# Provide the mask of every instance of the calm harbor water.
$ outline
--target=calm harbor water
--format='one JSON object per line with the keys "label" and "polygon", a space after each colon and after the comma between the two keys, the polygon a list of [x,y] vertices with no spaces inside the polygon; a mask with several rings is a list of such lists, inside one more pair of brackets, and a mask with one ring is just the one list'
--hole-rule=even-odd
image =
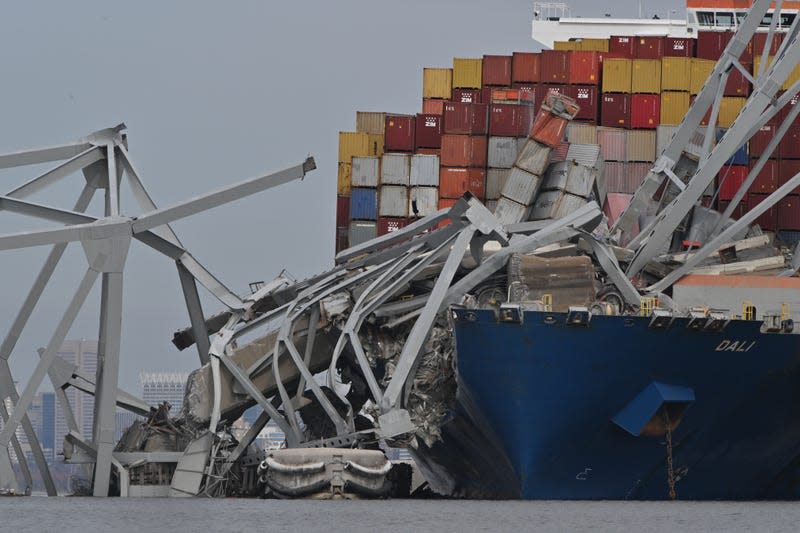
{"label": "calm harbor water", "polygon": [[290,501],[243,499],[211,500],[129,499],[51,498],[33,496],[29,498],[0,498],[0,530],[17,532],[106,531],[115,533],[153,531],[183,532],[251,531],[328,532],[405,531],[424,532],[469,531],[625,531],[726,531],[798,531],[800,527],[800,504],[787,502],[518,502],[407,500],[369,501]]}

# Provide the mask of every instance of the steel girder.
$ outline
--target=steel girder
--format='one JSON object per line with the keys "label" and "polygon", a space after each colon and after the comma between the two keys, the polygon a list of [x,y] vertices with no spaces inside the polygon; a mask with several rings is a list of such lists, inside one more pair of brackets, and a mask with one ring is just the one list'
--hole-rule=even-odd
{"label": "steel girder", "polygon": [[[0,196],[0,209],[65,224],[66,226],[0,236],[0,250],[43,245],[54,245],[0,347],[0,402],[10,398],[12,406],[0,434],[0,487],[18,488],[8,452],[9,443],[14,445],[16,428],[22,423],[44,479],[48,494],[55,495],[55,489],[37,439],[27,418],[27,410],[46,373],[50,376],[59,402],[66,414],[73,441],[87,444],[94,466],[93,492],[97,496],[107,496],[112,465],[117,464],[113,456],[114,416],[117,405],[142,414],[147,404],[118,388],[124,267],[131,238],[135,238],[160,252],[176,262],[201,361],[208,357],[209,343],[196,286],[198,281],[230,309],[246,313],[256,302],[240,298],[203,267],[183,246],[169,223],[296,179],[316,167],[312,158],[286,170],[246,180],[159,210],[147,192],[127,152],[124,124],[90,134],[79,142],[55,147],[0,155],[0,169],[65,160],[50,170]],[[69,242],[80,242],[86,257],[88,268],[46,348],[40,351],[40,359],[21,395],[17,395],[7,361],[13,355],[17,342]],[[97,375],[92,378],[61,367],[65,364],[56,354],[98,276],[102,278]],[[86,184],[72,211],[32,202],[26,198],[79,171],[83,171]],[[75,386],[95,396],[95,418],[91,443],[80,434],[64,390],[68,386]],[[126,176],[143,214],[128,218],[120,213],[120,182]],[[105,189],[105,213],[101,218],[83,214],[97,188]],[[19,465],[27,472],[23,455]],[[120,465],[120,477],[126,476]]]}

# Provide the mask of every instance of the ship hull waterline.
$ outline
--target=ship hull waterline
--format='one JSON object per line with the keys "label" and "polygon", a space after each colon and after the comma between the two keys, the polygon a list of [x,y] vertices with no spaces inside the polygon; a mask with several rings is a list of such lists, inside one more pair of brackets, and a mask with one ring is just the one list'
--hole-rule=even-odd
{"label": "ship hull waterline", "polygon": [[[567,325],[567,313],[523,312],[521,321],[501,322],[493,310],[454,309],[453,316],[457,348],[458,401],[442,431],[443,439],[430,448],[421,446],[414,454],[435,489],[458,497],[544,499],[665,499],[669,498],[667,437],[648,430],[660,415],[644,425],[652,411],[672,413],[672,471],[677,498],[690,500],[795,499],[800,497],[800,334],[762,333],[759,321],[732,320],[720,331],[692,330],[686,318],[677,318],[665,329],[652,328],[651,317],[593,316],[588,325]],[[680,395],[659,400],[656,390]]]}

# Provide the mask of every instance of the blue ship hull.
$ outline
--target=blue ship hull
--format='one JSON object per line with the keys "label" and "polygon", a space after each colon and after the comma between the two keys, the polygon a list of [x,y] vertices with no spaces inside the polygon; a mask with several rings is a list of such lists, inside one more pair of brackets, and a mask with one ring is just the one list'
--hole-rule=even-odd
{"label": "blue ship hull", "polygon": [[650,317],[593,316],[588,326],[567,325],[565,313],[525,312],[521,323],[498,322],[494,310],[454,310],[459,394],[457,405],[443,431],[443,440],[431,448],[420,449],[416,456],[434,485],[454,495],[483,498],[566,499],[664,499],[668,497],[666,437],[646,431],[654,409],[670,406],[677,425],[672,432],[673,466],[679,499],[793,499],[800,496],[800,334],[760,333],[760,322],[733,320],[720,332],[698,331],[687,328],[688,319],[677,317],[668,329],[649,328]]}

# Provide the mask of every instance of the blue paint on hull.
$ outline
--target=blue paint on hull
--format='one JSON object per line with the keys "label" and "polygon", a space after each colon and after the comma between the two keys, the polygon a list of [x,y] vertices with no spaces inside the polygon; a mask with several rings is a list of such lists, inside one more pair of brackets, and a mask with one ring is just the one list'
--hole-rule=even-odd
{"label": "blue paint on hull", "polygon": [[[508,497],[512,495],[530,499],[663,499],[667,497],[666,447],[664,436],[633,436],[611,420],[653,381],[693,389],[696,398],[685,411],[673,437],[677,492],[680,499],[792,499],[800,496],[800,335],[760,333],[760,322],[733,321],[721,332],[692,331],[686,327],[687,319],[676,319],[668,330],[649,329],[649,318],[593,316],[590,326],[566,326],[563,313],[525,312],[523,324],[498,322],[492,310],[469,311],[454,310],[460,399],[453,420],[467,416],[488,442],[495,442],[505,456],[493,458],[496,464],[509,463],[515,475],[498,477],[496,465],[489,463],[462,473],[452,466],[448,469],[454,487],[478,487],[482,475],[492,490],[461,491],[473,497]],[[440,450],[423,450],[420,454],[449,460],[446,453],[460,437],[456,435],[440,444]],[[464,461],[488,461],[476,453]],[[548,316],[556,319],[554,323],[545,323]]]}

